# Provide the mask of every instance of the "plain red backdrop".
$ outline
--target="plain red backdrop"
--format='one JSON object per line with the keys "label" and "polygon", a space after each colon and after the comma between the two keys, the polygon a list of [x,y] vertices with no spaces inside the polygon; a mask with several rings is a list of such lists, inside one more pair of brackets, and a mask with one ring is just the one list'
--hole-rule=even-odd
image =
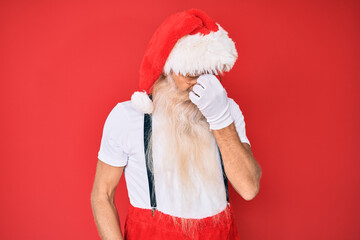
{"label": "plain red backdrop", "polygon": [[[230,198],[235,210],[240,237],[245,240],[320,239],[360,239],[359,148],[360,144],[359,81],[360,5],[358,1],[287,1],[283,0],[199,1],[68,1],[0,1],[1,152],[0,171],[0,239],[99,239],[91,210],[90,197],[104,121],[111,110],[118,102],[129,100],[132,93],[138,89],[138,69],[147,44],[156,28],[169,14],[195,7],[205,11],[225,28],[236,44],[240,56],[233,69],[223,79],[223,85],[240,106],[245,118],[247,135],[252,145],[252,150],[263,171],[259,194],[251,201],[245,201],[231,189]],[[116,201],[122,225],[126,216],[128,199],[123,177],[117,191]]]}

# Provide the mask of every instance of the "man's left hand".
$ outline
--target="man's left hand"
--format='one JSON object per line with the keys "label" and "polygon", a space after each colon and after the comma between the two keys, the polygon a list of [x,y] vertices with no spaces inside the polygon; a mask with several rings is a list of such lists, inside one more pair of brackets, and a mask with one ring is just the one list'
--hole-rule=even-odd
{"label": "man's left hand", "polygon": [[210,130],[211,129],[215,130],[224,128],[230,125],[234,120],[233,120],[230,112],[229,103],[226,90],[223,87],[219,81],[214,75],[210,74],[204,74],[197,79],[197,83],[189,94],[190,100],[196,105],[205,117],[210,126]]}

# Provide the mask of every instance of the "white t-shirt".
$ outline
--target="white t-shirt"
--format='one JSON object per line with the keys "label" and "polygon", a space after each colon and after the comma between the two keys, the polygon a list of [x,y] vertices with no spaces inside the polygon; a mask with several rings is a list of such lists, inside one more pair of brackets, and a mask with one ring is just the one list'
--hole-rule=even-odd
{"label": "white t-shirt", "polygon": [[[104,125],[100,148],[98,155],[98,159],[112,166],[119,167],[125,166],[124,172],[130,203],[135,207],[146,209],[151,209],[149,190],[145,159],[144,148],[143,130],[144,124],[144,113],[140,112],[134,108],[130,100],[117,104],[108,115]],[[226,206],[225,187],[223,193],[223,198],[217,202],[201,202],[201,197],[195,208],[197,210],[185,213],[176,209],[172,208],[159,198],[163,195],[159,187],[156,188],[157,208],[160,211],[174,216],[190,218],[202,218],[214,215],[222,211]],[[233,99],[229,98],[231,113],[241,142],[250,143],[246,135],[244,117],[238,105]],[[221,171],[221,165],[218,170]]]}

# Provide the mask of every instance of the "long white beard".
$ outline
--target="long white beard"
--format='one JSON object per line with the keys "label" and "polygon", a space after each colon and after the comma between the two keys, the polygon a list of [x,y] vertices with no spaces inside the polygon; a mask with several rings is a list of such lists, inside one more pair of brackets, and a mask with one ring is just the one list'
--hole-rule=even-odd
{"label": "long white beard", "polygon": [[154,110],[152,114],[152,133],[149,146],[153,146],[150,152],[153,158],[153,163],[156,195],[159,208],[157,209],[167,211],[165,213],[184,218],[201,218],[210,216],[219,212],[226,207],[226,197],[220,162],[218,158],[217,151],[216,142],[210,130],[205,118],[199,110],[196,105],[191,102],[188,95],[189,91],[181,91],[177,89],[170,75],[166,78],[161,79],[154,85],[153,96]]}

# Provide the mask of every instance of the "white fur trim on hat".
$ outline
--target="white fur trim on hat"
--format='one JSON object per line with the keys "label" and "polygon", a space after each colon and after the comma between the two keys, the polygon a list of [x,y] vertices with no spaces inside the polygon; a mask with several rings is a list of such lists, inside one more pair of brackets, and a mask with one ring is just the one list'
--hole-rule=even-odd
{"label": "white fur trim on hat", "polygon": [[177,74],[185,75],[189,73],[194,74],[208,73],[216,75],[225,71],[230,71],[237,59],[238,55],[235,47],[235,43],[229,37],[227,32],[217,23],[219,30],[215,32],[211,32],[206,35],[199,33],[192,35],[187,35],[178,40],[171,52],[165,64],[164,69],[165,74],[169,74],[171,69]]}
{"label": "white fur trim on hat", "polygon": [[139,92],[137,91],[132,94],[131,99],[132,104],[134,107],[134,108],[143,113],[152,113],[153,109],[153,103],[146,92],[147,91],[141,92]]}

